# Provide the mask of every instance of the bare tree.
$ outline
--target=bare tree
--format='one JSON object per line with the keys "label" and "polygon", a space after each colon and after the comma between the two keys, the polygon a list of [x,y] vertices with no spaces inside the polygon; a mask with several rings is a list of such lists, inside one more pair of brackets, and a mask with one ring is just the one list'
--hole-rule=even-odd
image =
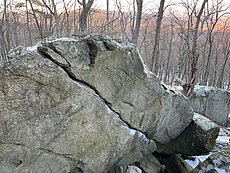
{"label": "bare tree", "polygon": [[49,6],[45,0],[42,0],[42,1],[45,6],[50,12],[54,17],[55,19],[55,26],[56,24],[55,29],[54,36],[58,38],[60,37],[60,23],[58,14],[55,1],[53,0],[51,0],[51,7]]}
{"label": "bare tree", "polygon": [[161,0],[160,3],[160,5],[158,11],[157,19],[156,23],[155,40],[154,46],[153,50],[152,61],[151,67],[153,72],[157,75],[159,70],[159,48],[160,36],[162,20],[163,19],[164,7],[165,0]]}
{"label": "bare tree", "polygon": [[106,32],[109,33],[109,21],[110,23],[109,18],[109,0],[106,0]]}
{"label": "bare tree", "polygon": [[33,5],[32,0],[28,0],[29,3],[32,11],[32,14],[36,23],[37,28],[39,32],[40,38],[43,38],[43,33],[42,28],[39,22],[38,18],[36,14],[36,12]]}
{"label": "bare tree", "polygon": [[137,9],[137,13],[136,16],[134,29],[132,33],[132,42],[136,44],[137,44],[140,30],[142,15],[143,4],[143,0],[136,0]]}
{"label": "bare tree", "polygon": [[88,15],[92,6],[94,2],[94,0],[77,0],[77,1],[82,7],[82,9],[80,15],[79,22],[80,34],[85,35],[87,34],[88,29],[88,25],[87,21]]}
{"label": "bare tree", "polygon": [[9,16],[7,10],[7,0],[4,0],[4,4],[2,17],[0,26],[1,32],[0,40],[1,46],[1,55],[0,64],[4,63],[7,59],[7,56],[6,55],[10,48],[10,41],[9,37],[10,39],[9,33],[10,35],[9,30]]}
{"label": "bare tree", "polygon": [[[208,83],[209,76],[210,72],[210,65],[213,49],[213,45],[214,39],[216,34],[214,33],[216,26],[222,17],[224,17],[226,13],[224,12],[228,8],[224,8],[223,10],[224,5],[223,4],[223,0],[217,0],[215,5],[213,2],[211,5],[211,9],[210,11],[209,4],[210,3],[207,3],[207,7],[206,12],[207,10],[204,21],[206,25],[205,25],[207,28],[207,39],[204,45],[204,49],[208,48],[207,58],[204,57],[206,57],[205,55],[203,56],[205,67],[204,65],[203,75],[201,79],[201,84],[203,85],[207,85]],[[216,32],[218,32],[217,30]],[[204,51],[205,53],[205,50]]]}
{"label": "bare tree", "polygon": [[199,56],[199,53],[197,51],[197,47],[198,31],[201,19],[201,17],[203,13],[205,6],[205,4],[209,1],[207,0],[203,0],[203,2],[199,11],[198,15],[196,17],[196,21],[195,26],[193,32],[192,46],[191,51],[191,66],[190,77],[186,86],[185,88],[184,86],[184,93],[188,96],[189,96],[194,87],[195,82],[197,75],[197,64]]}

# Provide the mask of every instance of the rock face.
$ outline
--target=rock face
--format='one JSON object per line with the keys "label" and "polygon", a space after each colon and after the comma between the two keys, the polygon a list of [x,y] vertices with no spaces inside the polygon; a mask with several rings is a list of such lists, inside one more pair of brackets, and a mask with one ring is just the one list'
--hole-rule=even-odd
{"label": "rock face", "polygon": [[228,120],[228,116],[230,113],[230,91],[225,90],[212,87],[200,86],[196,86],[194,89],[190,99],[192,107],[193,107],[194,111],[206,116],[207,117],[218,124],[222,125],[226,125]]}
{"label": "rock face", "polygon": [[182,94],[169,91],[159,80],[159,79],[146,68],[136,50],[134,45],[126,42],[115,41],[110,39],[98,37],[90,37],[79,41],[67,39],[57,40],[48,43],[38,47],[38,52],[48,59],[49,59],[63,68],[73,80],[81,82],[91,88],[105,100],[109,104],[111,108],[117,112],[124,121],[134,128],[144,132],[149,138],[152,138],[161,143],[165,143],[178,136],[191,121],[193,114],[187,101]]}
{"label": "rock face", "polygon": [[177,137],[188,125],[192,121],[193,113],[187,100],[183,95],[170,91],[144,66],[140,57],[134,46],[129,43],[113,40],[103,37],[89,37],[81,40],[67,39],[61,39],[41,44],[32,48],[20,48],[13,50],[9,56],[10,60],[0,71],[0,173],[34,173],[49,172],[62,173],[69,172],[100,173],[110,171],[119,166],[126,166],[140,160],[145,156],[156,150],[155,140],[159,143],[166,143]]}

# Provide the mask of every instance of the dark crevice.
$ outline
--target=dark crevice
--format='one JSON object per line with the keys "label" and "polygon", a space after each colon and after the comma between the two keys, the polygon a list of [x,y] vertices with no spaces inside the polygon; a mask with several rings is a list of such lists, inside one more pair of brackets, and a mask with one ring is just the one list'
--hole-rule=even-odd
{"label": "dark crevice", "polygon": [[82,171],[79,167],[76,167],[72,169],[69,173],[83,173],[83,169]]}
{"label": "dark crevice", "polygon": [[48,47],[52,50],[63,58],[69,66],[70,68],[71,66],[71,65],[68,60],[66,60],[63,54],[59,51],[57,49],[51,42],[49,45],[48,43]]}
{"label": "dark crevice", "polygon": [[96,58],[98,52],[98,48],[95,42],[91,39],[87,39],[85,40],[89,48],[89,52],[90,62],[90,66],[89,64],[90,67],[94,67],[95,62],[95,58]]}
{"label": "dark crevice", "polygon": [[132,107],[136,107],[131,103],[123,100],[124,103]]}
{"label": "dark crevice", "polygon": [[113,43],[103,40],[103,43],[106,49],[110,51],[116,50],[117,48],[116,44],[114,43]]}
{"label": "dark crevice", "polygon": [[0,142],[0,144],[9,145],[14,145],[18,146],[25,147],[25,144],[17,143],[10,143],[4,142]]}
{"label": "dark crevice", "polygon": [[65,154],[57,153],[49,149],[41,148],[38,149],[42,151],[43,151],[43,152],[55,155],[63,157],[67,159],[69,159],[75,161],[74,156],[74,155],[69,154]]}
{"label": "dark crevice", "polygon": [[16,160],[18,161],[14,161],[14,165],[17,167],[23,163],[23,161],[21,160]]}
{"label": "dark crevice", "polygon": [[169,89],[163,84],[162,83],[162,87],[166,90]]}
{"label": "dark crevice", "polygon": [[54,59],[52,57],[48,52],[48,49],[50,48],[43,46],[38,46],[37,49],[38,53],[39,53],[45,57],[46,58],[50,60],[56,64],[57,65],[63,68],[66,68],[70,66],[62,63],[61,63]]}
{"label": "dark crevice", "polygon": [[134,162],[135,166],[139,168],[142,172],[143,173],[147,173],[141,166],[139,162],[135,162],[135,164]]}
{"label": "dark crevice", "polygon": [[169,91],[175,94],[175,91],[170,89]]}
{"label": "dark crevice", "polygon": [[100,97],[110,110],[119,116],[119,117],[124,123],[124,124],[128,126],[128,128],[132,129],[139,132],[143,134],[148,138],[148,134],[145,132],[138,129],[134,127],[128,122],[122,118],[121,114],[113,109],[112,107],[112,103],[111,103],[102,96],[98,90],[94,86],[87,82],[83,80],[77,78],[73,72],[71,70],[69,66],[66,66],[61,63],[58,62],[51,57],[52,56],[48,54],[48,48],[44,47],[38,47],[38,53],[39,53],[46,58],[50,60],[64,70],[70,78],[71,79],[76,82],[93,90],[98,97]]}
{"label": "dark crevice", "polygon": [[[162,86],[167,92],[168,88],[163,84],[162,85]],[[169,89],[169,91],[175,94],[175,91],[171,89]]]}
{"label": "dark crevice", "polygon": [[[46,153],[55,155],[60,156],[65,158],[70,159],[74,161],[75,161],[74,158],[74,156],[70,154],[65,154],[57,153],[49,149],[41,148],[32,148],[28,146],[27,146],[24,144],[18,143],[14,143],[0,142],[0,144],[10,145],[14,145],[19,146],[25,148],[27,148],[33,150],[39,150]],[[23,162],[20,160],[17,162],[18,164],[19,165]]]}

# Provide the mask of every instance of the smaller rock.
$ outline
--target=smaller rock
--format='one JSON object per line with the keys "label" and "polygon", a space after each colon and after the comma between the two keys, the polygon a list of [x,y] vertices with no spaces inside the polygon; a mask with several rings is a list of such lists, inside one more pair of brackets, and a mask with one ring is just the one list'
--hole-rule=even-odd
{"label": "smaller rock", "polygon": [[157,160],[158,159],[151,154],[146,156],[139,162],[139,167],[147,173],[159,173],[163,171],[164,169],[165,171],[165,167],[164,165],[160,165],[162,164]]}
{"label": "smaller rock", "polygon": [[216,138],[218,137],[219,129],[218,125],[217,125],[210,120],[203,116],[199,114],[195,113],[193,119],[193,120],[180,136],[175,139],[164,145],[160,144],[158,144],[158,151],[159,153],[170,154],[182,154],[191,156],[198,155],[202,155],[206,154],[212,150],[215,145]]}
{"label": "smaller rock", "polygon": [[226,90],[218,88],[203,86],[195,86],[195,87],[190,98],[191,104],[195,112],[197,112],[207,117],[216,123],[220,125],[227,125],[228,117],[228,116],[230,112],[230,92]]}

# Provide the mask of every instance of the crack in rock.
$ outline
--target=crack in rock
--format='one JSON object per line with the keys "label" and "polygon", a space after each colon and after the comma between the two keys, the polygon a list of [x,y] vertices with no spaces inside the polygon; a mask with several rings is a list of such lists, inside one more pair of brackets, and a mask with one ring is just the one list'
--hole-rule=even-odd
{"label": "crack in rock", "polygon": [[52,50],[59,55],[65,60],[69,67],[71,67],[71,66],[70,62],[66,59],[62,53],[56,49],[56,47],[52,44],[48,44],[47,46]]}
{"label": "crack in rock", "polygon": [[74,155],[68,154],[57,153],[49,149],[41,148],[34,148],[40,150],[46,153],[59,156],[63,157],[67,159],[69,159],[75,162],[76,162],[76,159],[74,159]]}
{"label": "crack in rock", "polygon": [[94,67],[96,57],[98,52],[98,48],[96,44],[93,40],[87,39],[85,40],[89,48],[89,52],[90,62],[89,66],[92,67]]}
{"label": "crack in rock", "polygon": [[103,97],[100,93],[96,88],[96,87],[85,81],[77,78],[73,72],[71,71],[70,66],[67,66],[59,62],[52,58],[52,57],[48,52],[49,47],[42,46],[38,46],[37,51],[38,49],[38,53],[40,53],[44,58],[48,59],[54,63],[58,66],[65,71],[70,78],[71,79],[75,82],[80,84],[94,91],[94,92],[98,97],[102,99],[105,104],[109,109],[110,110],[119,116],[119,117],[126,126],[131,129],[140,132],[142,134],[148,139],[146,132],[142,131],[141,130],[131,126],[131,124],[123,119],[121,116],[121,114],[112,108],[112,103],[111,103]]}
{"label": "crack in rock", "polygon": [[67,159],[69,159],[75,162],[78,161],[76,162],[80,163],[80,161],[75,159],[74,156],[75,155],[68,154],[58,153],[53,151],[49,149],[43,148],[32,148],[28,146],[25,145],[27,144],[17,143],[12,143],[4,142],[0,142],[0,144],[7,145],[13,145],[29,149],[34,150],[38,150],[48,154],[57,155],[55,156],[63,157]]}

